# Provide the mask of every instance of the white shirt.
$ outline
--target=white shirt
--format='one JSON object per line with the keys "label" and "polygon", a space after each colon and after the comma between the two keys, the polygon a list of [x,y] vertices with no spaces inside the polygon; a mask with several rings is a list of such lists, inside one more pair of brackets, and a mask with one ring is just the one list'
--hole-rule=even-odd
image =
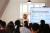
{"label": "white shirt", "polygon": [[20,19],[21,21],[21,25],[25,26],[24,25],[24,21],[28,21],[29,23],[29,20],[27,19]]}
{"label": "white shirt", "polygon": [[20,29],[20,33],[31,33],[31,32],[28,28],[24,27],[21,27]]}

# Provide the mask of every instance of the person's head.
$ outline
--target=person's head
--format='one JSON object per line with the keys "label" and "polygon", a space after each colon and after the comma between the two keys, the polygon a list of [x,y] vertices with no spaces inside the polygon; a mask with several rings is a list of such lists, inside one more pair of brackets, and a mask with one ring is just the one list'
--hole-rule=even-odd
{"label": "person's head", "polygon": [[45,20],[41,20],[40,22],[43,26],[45,24]]}
{"label": "person's head", "polygon": [[14,25],[13,21],[11,21],[7,24],[11,24]]}
{"label": "person's head", "polygon": [[10,21],[7,26],[8,31],[13,31],[15,27],[14,26],[13,21]]}
{"label": "person's head", "polygon": [[2,20],[0,20],[0,29],[2,26]]}
{"label": "person's head", "polygon": [[29,23],[29,28],[31,31],[32,25],[32,23]]}
{"label": "person's head", "polygon": [[1,20],[0,20],[1,23],[3,21]]}
{"label": "person's head", "polygon": [[28,27],[28,21],[24,21],[24,26],[27,27]]}
{"label": "person's head", "polygon": [[29,23],[29,26],[32,26],[32,23]]}
{"label": "person's head", "polygon": [[13,21],[10,21],[7,25],[7,26],[11,25],[14,26],[14,25]]}
{"label": "person's head", "polygon": [[35,23],[33,23],[32,26],[32,31],[34,32],[38,32],[39,30],[39,24]]}
{"label": "person's head", "polygon": [[25,14],[23,16],[24,19],[27,19],[27,16],[29,15]]}
{"label": "person's head", "polygon": [[0,21],[0,25],[1,25],[3,21],[1,19]]}
{"label": "person's head", "polygon": [[20,26],[20,20],[16,20],[15,23],[15,25]]}
{"label": "person's head", "polygon": [[1,27],[4,28],[6,27],[6,22],[1,20],[0,21],[0,29]]}
{"label": "person's head", "polygon": [[1,24],[4,29],[6,26],[6,22],[4,21],[3,20]]}

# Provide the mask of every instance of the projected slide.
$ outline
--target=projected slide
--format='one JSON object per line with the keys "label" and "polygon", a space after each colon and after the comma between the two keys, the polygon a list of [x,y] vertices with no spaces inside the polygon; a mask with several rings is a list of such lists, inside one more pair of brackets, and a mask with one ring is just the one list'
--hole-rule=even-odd
{"label": "projected slide", "polygon": [[50,8],[31,8],[30,11],[30,21],[33,23],[39,23],[40,25],[40,20],[45,20],[46,22],[46,23],[50,24]]}

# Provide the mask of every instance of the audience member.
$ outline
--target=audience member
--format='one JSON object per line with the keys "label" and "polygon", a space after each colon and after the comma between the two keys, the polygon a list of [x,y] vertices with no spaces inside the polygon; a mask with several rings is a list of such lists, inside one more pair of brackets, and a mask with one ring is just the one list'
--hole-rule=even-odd
{"label": "audience member", "polygon": [[31,33],[31,32],[28,28],[24,27],[21,27],[20,29],[20,33]]}
{"label": "audience member", "polygon": [[15,31],[13,32],[17,33],[20,33],[20,20],[16,20],[15,23]]}
{"label": "audience member", "polygon": [[22,18],[23,22],[23,27],[24,25],[24,21],[29,21],[28,16],[28,14],[23,14],[23,20]]}
{"label": "audience member", "polygon": [[6,22],[1,20],[0,21],[0,33],[6,33]]}
{"label": "audience member", "polygon": [[28,21],[24,21],[24,27],[28,28]]}
{"label": "audience member", "polygon": [[3,20],[1,24],[3,28],[6,28],[6,22],[4,21]]}
{"label": "audience member", "polygon": [[45,20],[40,20],[40,24],[43,25],[45,24]]}
{"label": "audience member", "polygon": [[29,23],[29,28],[31,31],[32,25],[32,23]]}
{"label": "audience member", "polygon": [[40,22],[41,24],[40,25],[36,23],[29,23],[29,24],[28,26],[28,21],[26,21],[28,20],[24,21],[24,26],[22,26],[20,25],[21,21],[20,20],[16,20],[15,22],[15,26],[13,22],[14,21],[10,21],[7,25],[6,27],[6,22],[1,20],[0,21],[0,33],[50,33],[50,28],[49,24],[45,24],[45,20],[41,20]]}
{"label": "audience member", "polygon": [[44,33],[44,30],[45,20],[40,20],[40,24],[39,33]]}
{"label": "audience member", "polygon": [[2,26],[2,20],[0,20],[0,30]]}
{"label": "audience member", "polygon": [[12,21],[10,21],[7,26],[7,32],[9,33],[13,33],[15,28],[14,25]]}
{"label": "audience member", "polygon": [[40,30],[39,33],[49,33],[49,25],[47,24],[45,24],[45,20],[41,20],[40,22],[41,22],[39,30]]}
{"label": "audience member", "polygon": [[43,32],[44,30],[44,33],[49,33],[49,26],[50,25],[46,24],[44,26]]}
{"label": "audience member", "polygon": [[32,26],[32,33],[38,33],[39,31],[39,24],[35,23],[33,23]]}

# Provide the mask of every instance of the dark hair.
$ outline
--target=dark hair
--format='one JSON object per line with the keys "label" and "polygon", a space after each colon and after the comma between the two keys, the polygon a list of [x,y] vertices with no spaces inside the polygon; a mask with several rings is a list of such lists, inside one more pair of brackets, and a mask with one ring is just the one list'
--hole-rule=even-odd
{"label": "dark hair", "polygon": [[7,26],[8,33],[9,31],[12,32],[13,32],[15,28],[14,25],[13,21],[10,21]]}
{"label": "dark hair", "polygon": [[1,20],[0,20],[1,23],[3,21]]}
{"label": "dark hair", "polygon": [[50,32],[49,27],[49,25],[47,24],[43,25],[45,26],[40,27],[39,33],[49,33]]}
{"label": "dark hair", "polygon": [[35,23],[32,24],[32,28],[35,32],[36,31],[39,29],[39,24]]}
{"label": "dark hair", "polygon": [[6,22],[4,21],[3,20],[1,24],[2,26],[3,27],[5,28],[6,26]]}
{"label": "dark hair", "polygon": [[45,20],[41,20],[40,22],[41,24],[45,24]]}
{"label": "dark hair", "polygon": [[0,20],[0,25],[2,22],[2,20]]}
{"label": "dark hair", "polygon": [[28,28],[28,21],[24,21],[24,26]]}
{"label": "dark hair", "polygon": [[16,24],[17,26],[15,30],[15,33],[20,33],[20,20],[16,20],[15,22],[15,26]]}
{"label": "dark hair", "polygon": [[20,26],[20,20],[16,20],[15,23],[15,25]]}
{"label": "dark hair", "polygon": [[29,28],[31,31],[32,25],[32,23],[29,23]]}
{"label": "dark hair", "polygon": [[7,24],[11,24],[14,25],[13,21],[11,21]]}
{"label": "dark hair", "polygon": [[6,22],[1,20],[0,21],[0,27],[1,27],[5,28],[6,26]]}

